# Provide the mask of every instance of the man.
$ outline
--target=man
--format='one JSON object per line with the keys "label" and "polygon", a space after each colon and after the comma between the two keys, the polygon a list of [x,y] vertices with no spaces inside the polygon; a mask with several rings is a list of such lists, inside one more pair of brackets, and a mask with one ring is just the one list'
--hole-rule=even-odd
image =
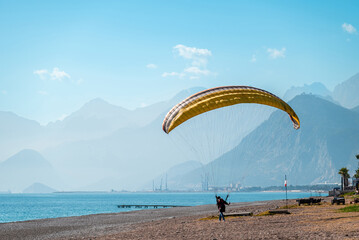
{"label": "man", "polygon": [[231,203],[228,203],[219,196],[216,195],[217,205],[218,209],[220,213],[219,217],[219,221],[221,221],[222,218],[223,220],[224,221],[225,221],[224,214],[223,214],[225,211],[225,205],[229,205]]}

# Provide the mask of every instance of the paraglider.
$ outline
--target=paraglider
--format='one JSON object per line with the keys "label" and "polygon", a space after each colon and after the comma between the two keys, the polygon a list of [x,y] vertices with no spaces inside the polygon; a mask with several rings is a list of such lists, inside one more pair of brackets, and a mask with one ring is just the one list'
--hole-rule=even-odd
{"label": "paraglider", "polygon": [[[278,109],[288,114],[295,130],[300,128],[300,122],[299,118],[293,109],[284,101],[275,95],[269,92],[258,88],[247,86],[223,86],[200,91],[185,99],[176,105],[168,112],[163,121],[162,128],[164,132],[168,134],[175,144],[179,147],[187,147],[183,153],[188,155],[186,159],[193,159],[192,152],[197,160],[202,164],[202,171],[196,171],[200,174],[202,189],[205,191],[212,190],[216,193],[222,191],[228,191],[225,201],[228,199],[230,191],[238,191],[238,190],[247,174],[251,159],[244,159],[239,156],[228,158],[228,152],[239,144],[243,138],[257,127],[269,117],[268,108],[272,111]],[[177,129],[173,133],[169,134],[173,129]],[[241,172],[237,171],[241,168]]]}
{"label": "paraglider", "polygon": [[248,86],[224,86],[222,87],[218,87],[205,90],[195,94],[187,98],[172,108],[165,117],[162,127],[164,132],[169,133],[178,126],[184,122],[200,114],[220,108],[243,103],[253,103],[271,106],[282,110],[288,113],[289,116],[293,123],[295,129],[299,129],[300,125],[300,122],[298,117],[292,108],[285,102],[273,94],[264,90]]}

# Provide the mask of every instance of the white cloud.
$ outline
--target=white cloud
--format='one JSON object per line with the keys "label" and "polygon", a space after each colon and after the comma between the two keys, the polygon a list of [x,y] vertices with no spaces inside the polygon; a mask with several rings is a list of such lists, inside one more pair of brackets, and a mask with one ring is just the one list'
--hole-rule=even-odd
{"label": "white cloud", "polygon": [[147,64],[146,67],[150,69],[156,69],[157,67],[157,65],[153,64]]}
{"label": "white cloud", "polygon": [[188,66],[180,72],[164,72],[161,77],[178,77],[180,78],[187,77],[190,79],[199,79],[199,75],[206,76],[212,73],[206,68],[208,60],[208,57],[212,56],[211,50],[193,47],[189,47],[181,44],[179,44],[173,47],[174,53],[188,61],[186,64]]}
{"label": "white cloud", "polygon": [[55,67],[51,73],[50,74],[51,79],[54,80],[62,81],[63,79],[68,78],[70,79],[71,78],[70,75],[63,71],[60,71],[59,68]]}
{"label": "white cloud", "polygon": [[268,48],[267,51],[268,52],[270,57],[273,59],[281,58],[285,58],[285,56],[286,48],[282,48],[281,50]]}
{"label": "white cloud", "polygon": [[175,72],[164,72],[162,75],[162,77],[175,76],[179,75],[179,73]]}
{"label": "white cloud", "polygon": [[256,62],[257,61],[256,56],[257,55],[253,54],[251,59],[250,62]]}
{"label": "white cloud", "polygon": [[198,48],[185,46],[181,44],[179,44],[174,47],[174,48],[177,52],[178,51],[179,56],[180,56],[187,59],[192,59],[198,57],[207,57],[212,55],[211,51],[207,49],[200,49]]}
{"label": "white cloud", "polygon": [[201,70],[200,68],[193,66],[191,67],[189,67],[184,70],[184,71],[188,73],[192,73],[196,75],[207,75],[211,72],[207,70]]}
{"label": "white cloud", "polygon": [[38,75],[41,79],[46,80],[44,79],[49,79],[54,80],[61,81],[67,78],[69,79],[72,77],[67,73],[65,72],[60,70],[59,68],[55,67],[54,67],[52,71],[53,72],[51,72],[46,69],[35,70],[33,73],[36,75]]}
{"label": "white cloud", "polygon": [[357,31],[356,29],[353,25],[345,23],[343,24],[342,25],[342,29],[346,32],[350,34],[354,34],[358,32]]}
{"label": "white cloud", "polygon": [[46,79],[47,75],[48,75],[48,71],[46,69],[42,69],[40,70],[36,70],[33,72],[36,76],[37,75],[42,79]]}

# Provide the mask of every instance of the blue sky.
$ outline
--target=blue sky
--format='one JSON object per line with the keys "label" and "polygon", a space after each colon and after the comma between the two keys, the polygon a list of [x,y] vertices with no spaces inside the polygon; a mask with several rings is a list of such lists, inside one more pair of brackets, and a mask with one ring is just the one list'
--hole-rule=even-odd
{"label": "blue sky", "polygon": [[60,119],[81,107],[85,103],[94,98],[100,97],[113,104],[132,109],[168,99],[181,90],[195,86],[212,87],[226,85],[250,85],[268,90],[280,96],[291,87],[320,81],[331,90],[339,83],[359,72],[359,1],[136,1],[0,1],[0,111],[10,111],[43,124]]}

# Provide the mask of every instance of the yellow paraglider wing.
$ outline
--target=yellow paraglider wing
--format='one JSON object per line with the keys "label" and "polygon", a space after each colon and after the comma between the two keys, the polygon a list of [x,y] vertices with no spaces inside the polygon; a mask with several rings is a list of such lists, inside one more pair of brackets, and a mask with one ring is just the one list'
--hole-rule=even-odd
{"label": "yellow paraglider wing", "polygon": [[209,111],[224,107],[242,103],[253,103],[271,106],[282,110],[288,113],[293,123],[295,129],[299,129],[300,125],[300,122],[298,117],[292,108],[285,102],[270,92],[256,88],[247,86],[225,86],[223,87],[213,88],[199,92],[187,98],[172,108],[167,114],[163,122],[163,130],[167,133],[171,132],[175,128],[184,122],[196,116]]}

